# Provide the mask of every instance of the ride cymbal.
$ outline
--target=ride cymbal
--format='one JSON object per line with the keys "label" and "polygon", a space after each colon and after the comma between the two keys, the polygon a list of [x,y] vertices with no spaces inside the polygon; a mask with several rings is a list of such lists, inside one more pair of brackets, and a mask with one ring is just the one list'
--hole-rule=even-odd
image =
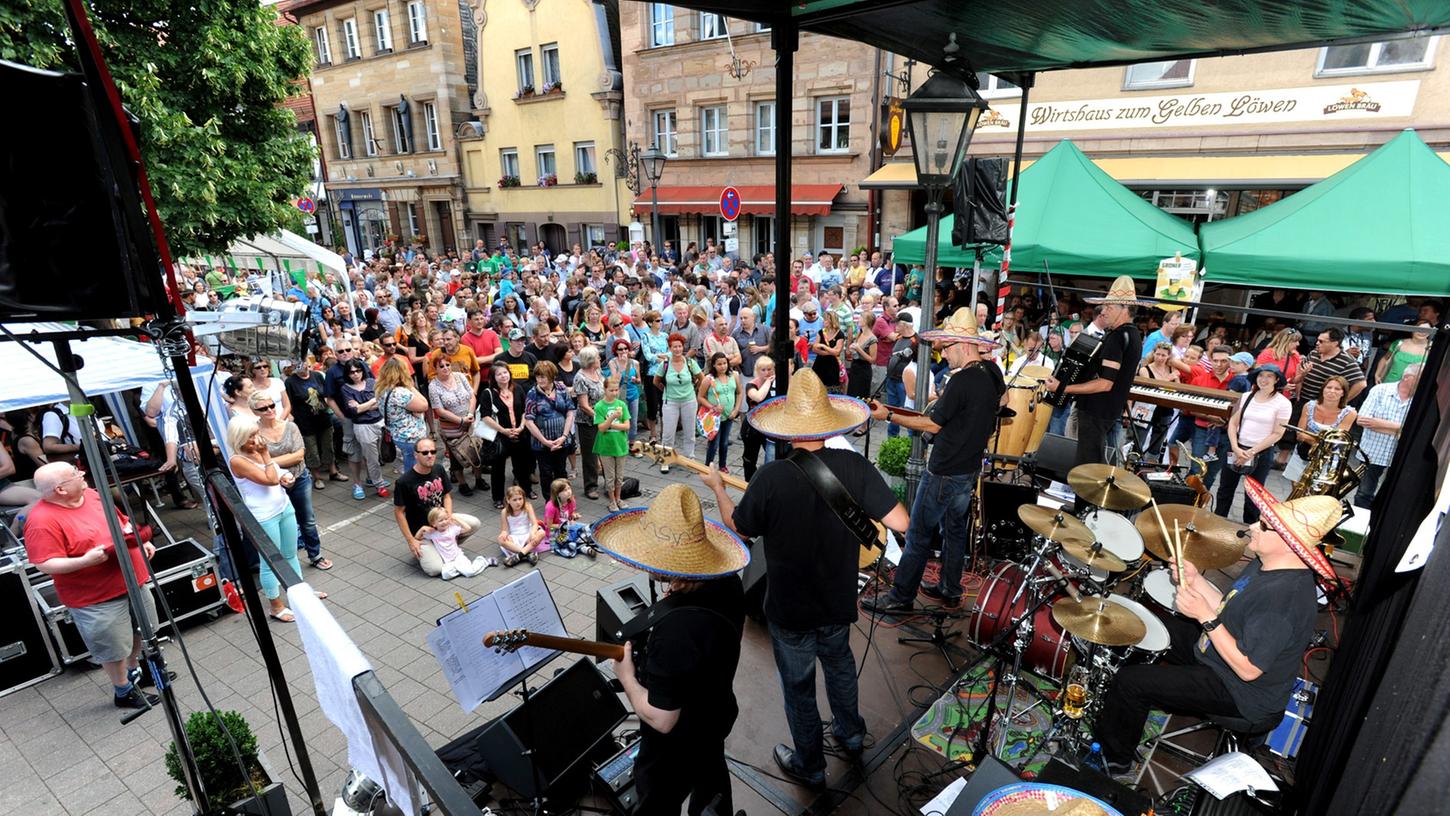
{"label": "ride cymbal", "polygon": [[1084,563],[1087,567],[1101,569],[1110,572],[1119,572],[1126,569],[1126,562],[1103,547],[1099,546],[1094,540],[1085,544],[1074,542],[1061,542],[1063,552]]}
{"label": "ride cymbal", "polygon": [[1147,504],[1151,497],[1151,490],[1146,482],[1125,468],[1104,464],[1084,464],[1073,468],[1068,474],[1068,483],[1079,498],[1101,508],[1116,511],[1136,510]]}
{"label": "ride cymbal", "polygon": [[1095,540],[1093,533],[1067,510],[1061,510],[1036,505],[1024,504],[1018,507],[1019,518],[1025,525],[1036,533],[1050,540],[1063,544],[1071,543],[1090,548]]}
{"label": "ride cymbal", "polygon": [[[1167,543],[1167,537],[1172,536],[1176,522],[1183,546],[1184,558],[1201,571],[1226,568],[1240,560],[1247,546],[1247,539],[1238,537],[1238,528],[1232,523],[1203,508],[1180,504],[1159,505],[1157,514],[1151,508],[1141,513],[1135,521],[1135,526],[1143,537],[1145,546],[1153,555],[1166,561],[1173,557]],[[1162,519],[1161,528],[1158,519],[1160,514]]]}
{"label": "ride cymbal", "polygon": [[1105,597],[1084,597],[1080,602],[1062,598],[1053,605],[1052,612],[1054,620],[1072,635],[1097,644],[1108,646],[1124,646],[1140,643],[1147,633],[1146,625],[1132,610]]}

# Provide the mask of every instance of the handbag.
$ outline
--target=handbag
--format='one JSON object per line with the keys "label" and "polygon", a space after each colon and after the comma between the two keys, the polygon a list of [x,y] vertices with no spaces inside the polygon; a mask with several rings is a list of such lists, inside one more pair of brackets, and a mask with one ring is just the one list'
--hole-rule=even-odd
{"label": "handbag", "polygon": [[[713,441],[719,433],[720,427],[720,413],[717,408],[702,406],[697,407],[696,424],[697,433],[709,441]],[[718,394],[716,390],[716,386],[712,383],[711,392],[713,397],[718,401]]]}
{"label": "handbag", "polygon": [[379,455],[379,463],[385,465],[390,464],[396,461],[398,453],[396,444],[394,442],[391,432],[384,428],[381,437]]}

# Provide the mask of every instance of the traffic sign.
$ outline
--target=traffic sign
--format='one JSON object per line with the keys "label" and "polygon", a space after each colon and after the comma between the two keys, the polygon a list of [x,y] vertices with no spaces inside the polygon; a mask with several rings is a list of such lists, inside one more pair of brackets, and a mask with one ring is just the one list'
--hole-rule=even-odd
{"label": "traffic sign", "polygon": [[299,210],[305,214],[312,215],[316,210],[316,202],[310,197],[305,196],[298,199],[295,204]]}
{"label": "traffic sign", "polygon": [[732,186],[727,186],[722,190],[720,198],[720,213],[726,221],[735,221],[741,213],[741,199],[738,190]]}

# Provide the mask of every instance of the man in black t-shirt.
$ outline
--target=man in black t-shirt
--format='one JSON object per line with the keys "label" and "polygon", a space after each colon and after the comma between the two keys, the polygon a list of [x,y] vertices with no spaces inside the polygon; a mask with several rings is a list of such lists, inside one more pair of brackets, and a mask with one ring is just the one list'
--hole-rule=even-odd
{"label": "man in black t-shirt", "polygon": [[[936,434],[927,467],[916,490],[905,547],[890,591],[862,602],[862,608],[879,613],[896,613],[912,611],[918,591],[952,609],[961,604],[961,577],[968,535],[967,517],[988,439],[996,427],[997,412],[1007,391],[1000,369],[982,356],[981,350],[998,345],[980,334],[973,311],[959,308],[939,329],[921,333],[921,339],[939,346],[952,371],[941,397],[925,416],[898,415],[889,406],[879,406],[872,417],[899,424],[909,430]],[[943,528],[941,568],[937,586],[920,586],[933,546],[934,533],[939,526]]]}
{"label": "man in black t-shirt", "polygon": [[511,376],[514,383],[533,383],[532,371],[539,358],[529,348],[526,343],[523,330],[519,328],[514,328],[509,331],[508,338],[509,342],[508,349],[497,354],[495,358],[495,363],[501,362],[509,366]]}
{"label": "man in black t-shirt", "polygon": [[[794,748],[778,743],[773,758],[786,775],[807,786],[820,787],[826,780],[822,730],[816,698],[815,665],[820,662],[832,718],[832,732],[840,749],[858,758],[867,729],[859,713],[855,660],[850,647],[850,632],[859,615],[856,603],[859,541],[814,488],[799,465],[787,458],[767,463],[755,473],[738,506],[725,491],[718,469],[701,476],[712,490],[725,523],[742,536],[761,538],[767,561],[765,610]],[[748,420],[762,435],[791,442],[796,450],[792,457],[808,451],[835,477],[866,514],[894,530],[905,531],[908,516],[876,468],[856,451],[824,448],[823,439],[848,433],[868,420],[865,404],[847,397],[829,397],[819,377],[808,367],[793,374],[786,399],[763,404],[750,412]]]}
{"label": "man in black t-shirt", "polygon": [[435,548],[417,537],[418,530],[428,524],[427,515],[435,507],[445,507],[463,529],[457,538],[460,542],[480,529],[482,521],[473,515],[453,512],[452,484],[444,468],[437,464],[439,443],[431,437],[425,436],[415,444],[415,465],[396,480],[394,487],[394,517],[412,555],[417,560],[424,573],[435,577],[442,574],[443,563]]}

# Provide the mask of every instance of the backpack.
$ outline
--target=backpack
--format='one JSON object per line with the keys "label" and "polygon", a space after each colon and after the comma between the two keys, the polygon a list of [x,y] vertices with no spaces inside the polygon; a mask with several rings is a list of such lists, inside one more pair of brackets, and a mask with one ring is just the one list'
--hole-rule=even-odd
{"label": "backpack", "polygon": [[907,347],[893,352],[888,360],[887,371],[887,378],[902,379],[905,367],[915,359],[917,348],[913,345],[908,345]]}

